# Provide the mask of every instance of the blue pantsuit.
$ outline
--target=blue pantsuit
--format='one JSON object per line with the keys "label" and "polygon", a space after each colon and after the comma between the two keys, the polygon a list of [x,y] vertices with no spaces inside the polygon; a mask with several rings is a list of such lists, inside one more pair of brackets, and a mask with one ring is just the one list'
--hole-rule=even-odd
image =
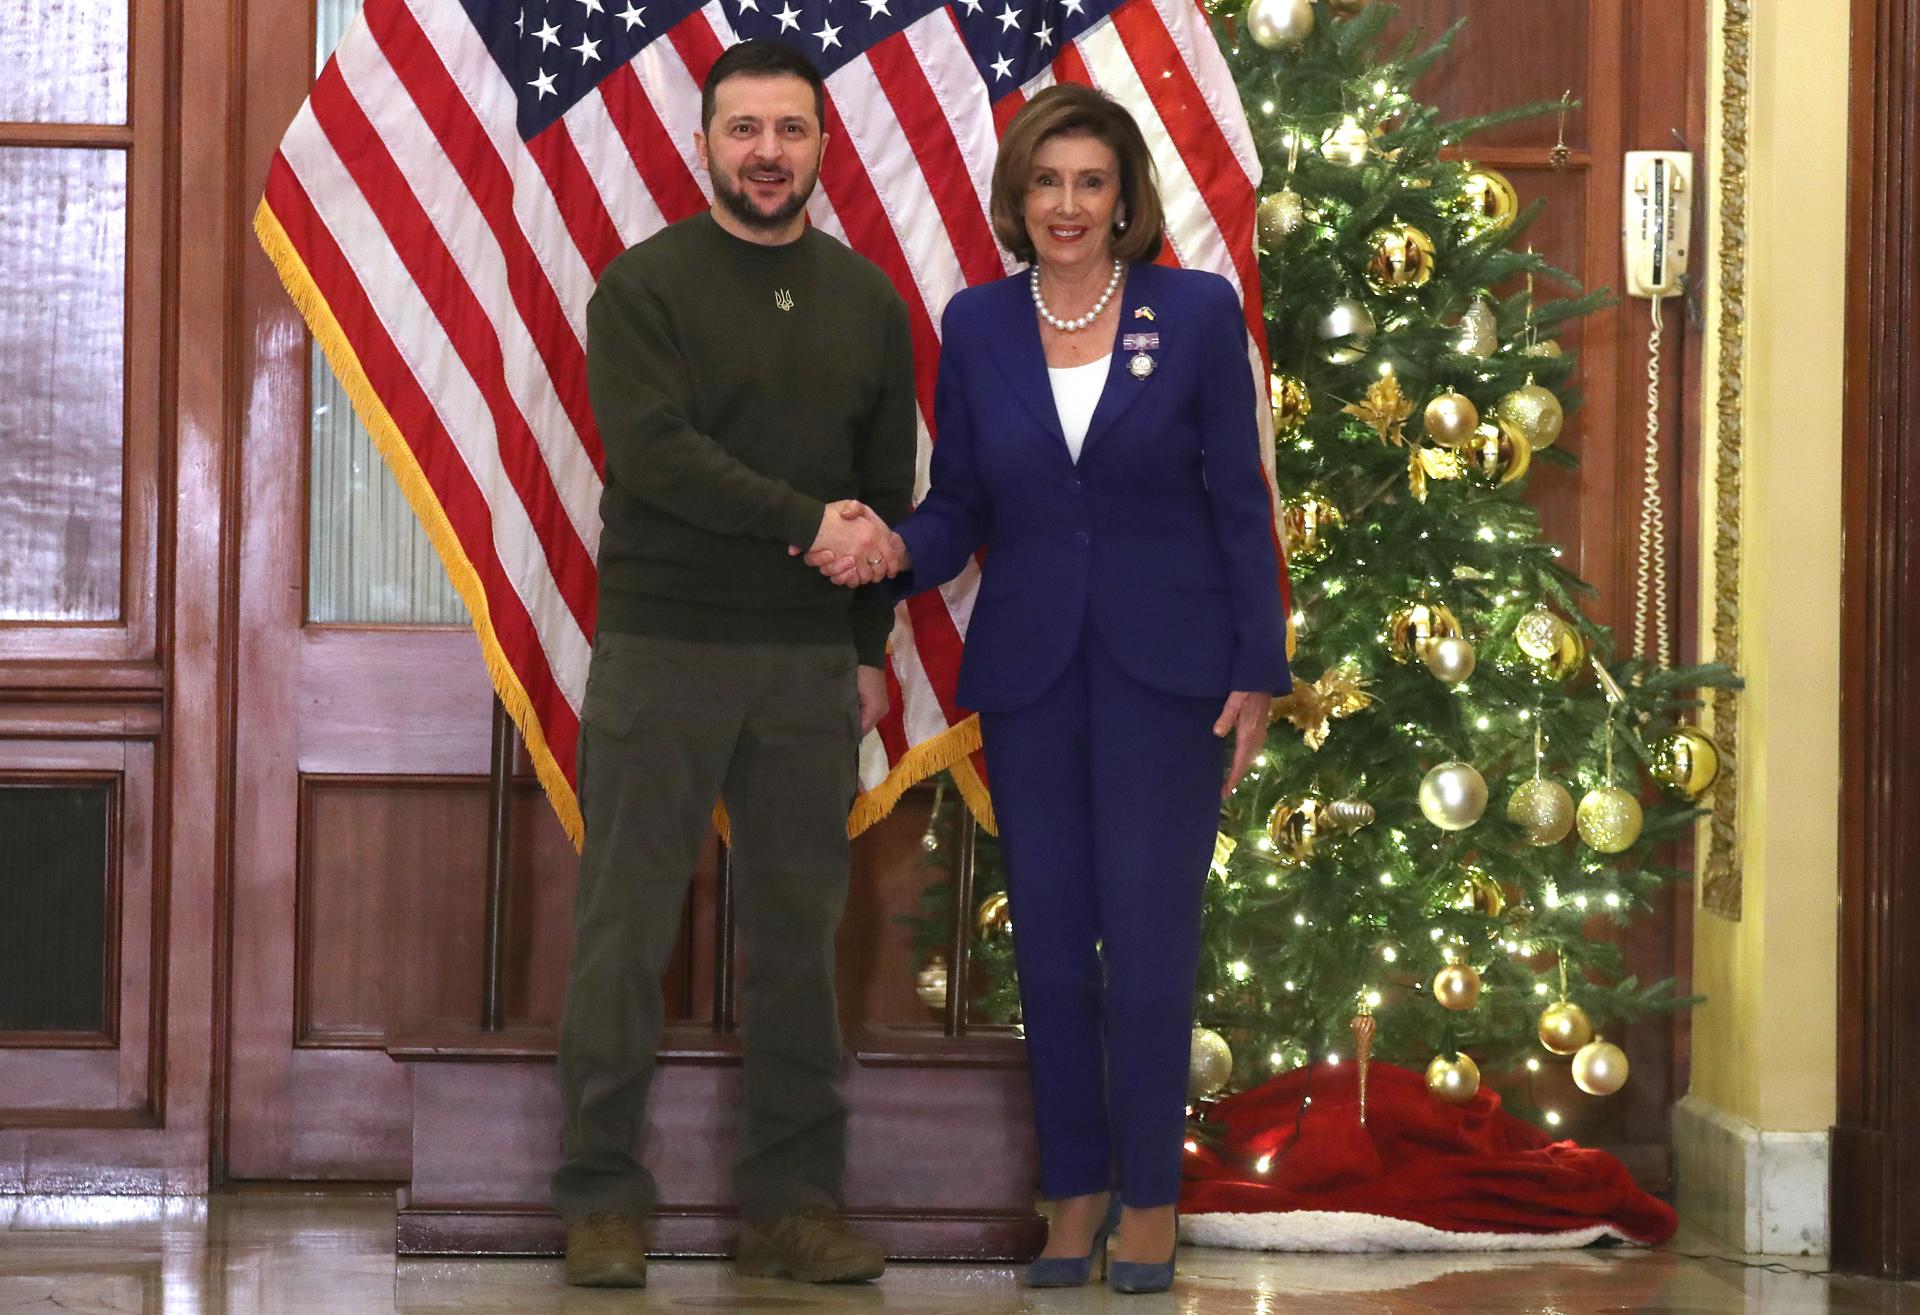
{"label": "blue pantsuit", "polygon": [[1103,1191],[1118,1181],[1127,1204],[1143,1207],[1170,1203],[1178,1194],[1191,1021],[1203,888],[1215,836],[1222,765],[1221,742],[1211,732],[1221,701],[1167,693],[1141,683],[1119,667],[1094,626],[1085,626],[1079,648],[1049,690],[1023,709],[982,714],[985,749],[1003,843],[1041,1161],[1043,1195],[1055,1199]]}
{"label": "blue pantsuit", "polygon": [[1063,1198],[1117,1188],[1128,1206],[1155,1207],[1177,1199],[1201,904],[1219,811],[1224,746],[1211,732],[1229,691],[1287,691],[1281,563],[1258,450],[1257,403],[1238,298],[1223,278],[1141,263],[1129,269],[1110,370],[1077,463],[1063,439],[1025,277],[1006,278],[956,295],[943,321],[931,490],[900,530],[913,564],[894,584],[902,595],[950,581],[982,547],[986,561],[970,617],[957,700],[980,712],[989,779],[1005,851],[1044,1194]]}

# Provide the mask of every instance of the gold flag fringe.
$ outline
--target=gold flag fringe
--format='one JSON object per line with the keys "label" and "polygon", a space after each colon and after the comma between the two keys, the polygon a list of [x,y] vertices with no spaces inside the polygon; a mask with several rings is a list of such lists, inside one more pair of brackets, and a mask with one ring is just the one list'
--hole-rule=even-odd
{"label": "gold flag fringe", "polygon": [[523,685],[503,652],[492,625],[484,590],[440,503],[394,419],[376,394],[355,352],[269,203],[263,199],[255,212],[254,231],[263,248],[439,556],[453,586],[468,609],[496,693],[521,732],[539,780],[567,836],[578,849],[584,830],[577,797],[549,746]]}

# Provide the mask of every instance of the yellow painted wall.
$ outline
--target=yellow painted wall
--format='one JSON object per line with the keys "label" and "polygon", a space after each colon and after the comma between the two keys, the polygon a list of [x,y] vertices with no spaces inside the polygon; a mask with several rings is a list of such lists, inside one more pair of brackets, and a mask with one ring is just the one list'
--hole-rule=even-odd
{"label": "yellow painted wall", "polygon": [[[1749,164],[1744,522],[1741,603],[1740,829],[1745,909],[1740,923],[1696,911],[1694,987],[1709,998],[1693,1019],[1692,1093],[1723,1111],[1767,1130],[1808,1131],[1828,1128],[1835,1111],[1840,499],[1849,19],[1847,0],[1754,0]],[[1717,341],[1706,359],[1702,561],[1711,562]],[[1720,46],[1717,29],[1711,98],[1709,195],[1718,176]],[[1714,580],[1704,570],[1701,615],[1710,631]],[[1706,253],[1720,247],[1717,203],[1707,230]],[[1709,289],[1709,329],[1717,329],[1717,290]]]}

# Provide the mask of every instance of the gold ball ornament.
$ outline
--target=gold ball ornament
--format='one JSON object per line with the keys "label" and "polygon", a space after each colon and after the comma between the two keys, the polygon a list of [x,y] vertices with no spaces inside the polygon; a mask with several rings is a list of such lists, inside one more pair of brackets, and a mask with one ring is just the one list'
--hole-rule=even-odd
{"label": "gold ball ornament", "polygon": [[1579,631],[1565,620],[1544,607],[1536,607],[1521,618],[1514,631],[1514,640],[1528,667],[1545,680],[1564,681],[1580,669],[1586,659],[1586,644]]}
{"label": "gold ball ornament", "polygon": [[1404,665],[1424,659],[1428,648],[1437,639],[1461,636],[1462,629],[1458,619],[1444,604],[1417,602],[1406,605],[1395,612],[1389,620],[1387,634],[1389,650],[1394,659]]}
{"label": "gold ball ornament", "polygon": [[1529,357],[1548,359],[1557,359],[1563,355],[1563,350],[1557,340],[1551,339],[1544,339],[1529,344],[1523,349],[1522,354]]}
{"label": "gold ball ornament", "polygon": [[1450,904],[1457,910],[1474,913],[1487,918],[1498,918],[1504,913],[1506,906],[1506,891],[1487,872],[1472,867],[1451,895]]}
{"label": "gold ball ornament", "polygon": [[1435,640],[1427,646],[1424,659],[1429,671],[1444,684],[1457,685],[1469,679],[1475,670],[1477,655],[1473,645],[1463,637],[1453,636]]}
{"label": "gold ball ornament", "polygon": [[1313,493],[1306,493],[1287,498],[1282,506],[1281,524],[1283,544],[1288,562],[1310,565],[1324,558],[1331,550],[1331,535],[1344,527],[1344,518],[1336,505]]}
{"label": "gold ball ornament", "polygon": [[1543,606],[1535,606],[1516,623],[1514,634],[1515,644],[1525,656],[1538,660],[1544,660],[1552,656],[1561,646],[1565,632],[1572,628],[1564,619]]}
{"label": "gold ball ornament", "polygon": [[1479,973],[1470,965],[1450,962],[1436,973],[1432,983],[1432,992],[1435,1000],[1447,1009],[1458,1012],[1471,1009],[1479,999],[1482,985]]}
{"label": "gold ball ornament", "polygon": [[1459,354],[1483,358],[1491,357],[1498,348],[1497,317],[1490,302],[1483,298],[1477,298],[1460,317],[1454,348]]}
{"label": "gold ball ornament", "polygon": [[1269,250],[1278,248],[1307,222],[1308,214],[1304,198],[1288,186],[1263,198],[1256,210],[1257,227],[1262,244]]}
{"label": "gold ball ornament", "polygon": [[1419,787],[1418,800],[1422,812],[1429,822],[1442,830],[1457,831],[1471,828],[1483,816],[1488,800],[1487,786],[1479,771],[1470,764],[1456,760],[1438,765],[1427,773]]}
{"label": "gold ball ornament", "polygon": [[976,912],[976,926],[981,936],[991,938],[1009,933],[1012,927],[1008,895],[1003,891],[988,895],[980,904]]}
{"label": "gold ball ornament", "polygon": [[1431,400],[1423,411],[1423,426],[1428,436],[1438,443],[1452,447],[1463,446],[1471,441],[1480,422],[1479,410],[1470,399],[1449,388]]}
{"label": "gold ball ornament", "polygon": [[1268,50],[1296,51],[1304,44],[1313,31],[1315,20],[1313,7],[1309,0],[1253,0],[1247,10],[1247,26],[1249,34],[1256,44]]}
{"label": "gold ball ornament", "polygon": [[1632,847],[1639,839],[1644,821],[1641,805],[1634,795],[1617,787],[1610,785],[1592,788],[1582,798],[1577,808],[1576,823],[1580,839],[1598,853],[1618,854]]}
{"label": "gold ball ornament", "polygon": [[1573,829],[1575,818],[1574,801],[1565,787],[1558,782],[1544,777],[1537,777],[1526,781],[1516,788],[1507,805],[1507,817],[1520,828],[1527,844],[1536,847],[1550,846],[1564,839]]}
{"label": "gold ball ornament", "polygon": [[1223,1088],[1232,1076],[1233,1056],[1227,1041],[1213,1030],[1195,1026],[1192,1032],[1190,1052],[1189,1095],[1192,1099],[1212,1096]]}
{"label": "gold ball ornament", "polygon": [[1322,157],[1332,163],[1354,169],[1365,163],[1372,151],[1372,137],[1353,115],[1346,115],[1340,124],[1328,130],[1321,138],[1320,151]]}
{"label": "gold ball ornament", "polygon": [[1312,413],[1312,401],[1305,382],[1292,375],[1272,374],[1269,383],[1274,428],[1277,435],[1289,435],[1298,432]]}
{"label": "gold ball ornament", "polygon": [[1714,741],[1696,728],[1683,725],[1659,737],[1652,747],[1650,775],[1671,793],[1688,801],[1698,801],[1712,786],[1720,773],[1720,754]]}
{"label": "gold ball ornament", "polygon": [[1520,208],[1518,194],[1512,183],[1502,173],[1489,169],[1475,169],[1467,175],[1462,188],[1462,207],[1465,225],[1470,234],[1477,236],[1493,229],[1509,226],[1517,216]]}
{"label": "gold ball ornament", "polygon": [[1577,1050],[1571,1067],[1573,1079],[1578,1087],[1588,1095],[1607,1096],[1616,1093],[1625,1085],[1629,1075],[1629,1060],[1619,1047],[1598,1036]]}
{"label": "gold ball ornament", "polygon": [[1535,451],[1551,446],[1561,434],[1564,421],[1564,410],[1558,398],[1552,391],[1530,381],[1525,385],[1504,395],[1496,405],[1495,414],[1502,423],[1525,438]]}
{"label": "gold ball ornament", "polygon": [[1426,1069],[1426,1087],[1434,1098],[1446,1104],[1457,1105],[1465,1104],[1477,1094],[1480,1086],[1480,1073],[1477,1066],[1469,1056],[1463,1052],[1450,1057],[1444,1055],[1436,1056]]}
{"label": "gold ball ornament", "polygon": [[916,974],[915,983],[916,994],[923,1004],[932,1009],[944,1009],[948,999],[949,973],[944,957],[936,955]]}
{"label": "gold ball ornament", "polygon": [[[1316,326],[1317,337],[1328,344],[1321,349],[1322,355],[1334,364],[1349,364],[1367,355],[1376,328],[1374,320],[1364,303],[1352,297],[1343,297],[1335,300]],[[1349,341],[1336,343],[1341,338]]]}
{"label": "gold ball ornament", "polygon": [[1319,836],[1337,825],[1327,814],[1326,807],[1321,801],[1311,796],[1282,798],[1269,813],[1267,831],[1278,861],[1290,865],[1303,864],[1312,858]]}
{"label": "gold ball ornament", "polygon": [[1429,235],[1414,225],[1396,222],[1373,231],[1367,238],[1371,253],[1365,272],[1369,286],[1379,293],[1410,291],[1423,286],[1431,280],[1436,267],[1434,242]]}
{"label": "gold ball ornament", "polygon": [[1580,1006],[1562,999],[1543,1010],[1537,1023],[1537,1035],[1542,1045],[1551,1053],[1562,1056],[1574,1055],[1592,1040],[1594,1033],[1590,1018]]}
{"label": "gold ball ornament", "polygon": [[1478,427],[1466,452],[1470,469],[1482,483],[1497,486],[1511,483],[1525,476],[1530,466],[1532,451],[1531,445],[1522,435],[1503,422],[1495,421]]}

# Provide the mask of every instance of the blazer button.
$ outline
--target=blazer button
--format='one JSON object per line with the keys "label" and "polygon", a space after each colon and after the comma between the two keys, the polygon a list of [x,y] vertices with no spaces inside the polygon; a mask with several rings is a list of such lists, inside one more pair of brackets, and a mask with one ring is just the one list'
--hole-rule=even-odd
{"label": "blazer button", "polygon": [[1074,537],[1074,542],[1082,546],[1089,545],[1091,541],[1091,536],[1089,532],[1083,530],[1076,533]]}

